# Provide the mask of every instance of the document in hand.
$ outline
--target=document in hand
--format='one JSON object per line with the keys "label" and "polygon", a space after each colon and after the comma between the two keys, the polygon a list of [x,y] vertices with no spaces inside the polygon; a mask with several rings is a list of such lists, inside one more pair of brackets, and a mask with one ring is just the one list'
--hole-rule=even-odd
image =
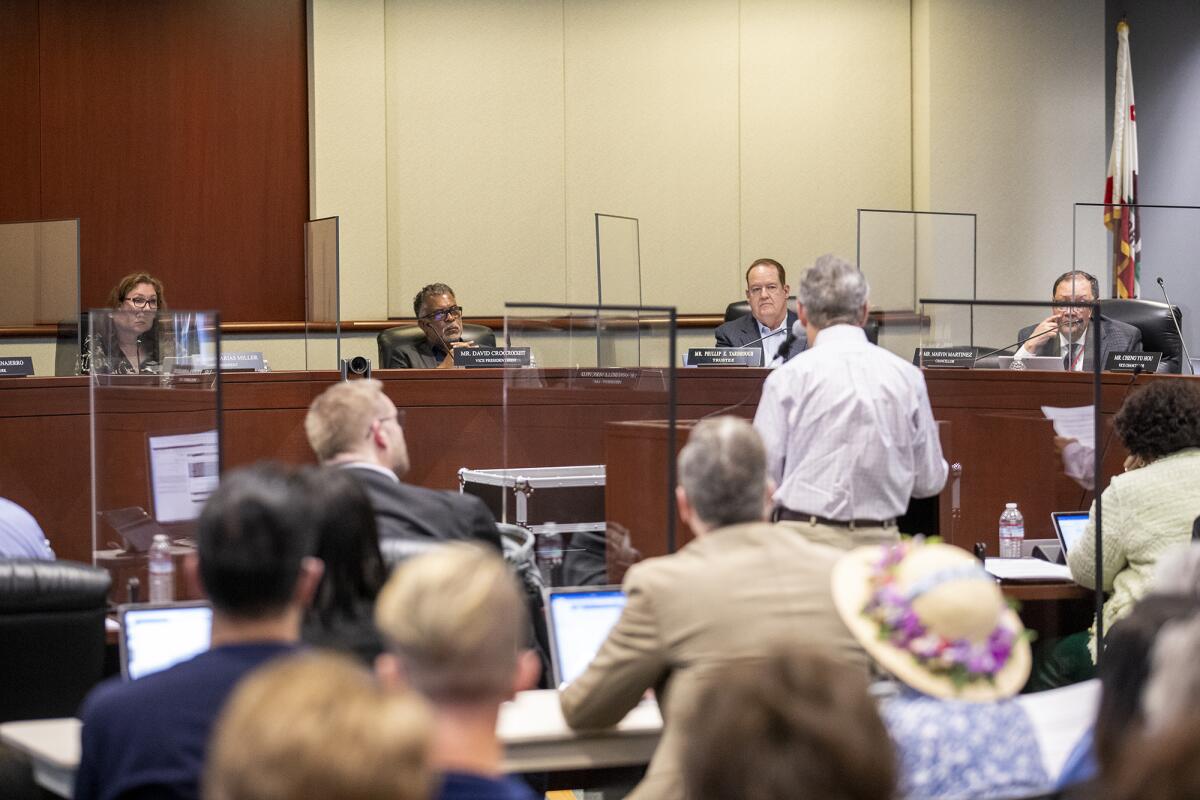
{"label": "document in hand", "polygon": [[1094,450],[1095,446],[1094,427],[1095,423],[1093,406],[1085,406],[1065,408],[1046,406],[1042,406],[1041,410],[1047,419],[1053,423],[1055,434],[1062,437],[1075,439],[1084,447]]}

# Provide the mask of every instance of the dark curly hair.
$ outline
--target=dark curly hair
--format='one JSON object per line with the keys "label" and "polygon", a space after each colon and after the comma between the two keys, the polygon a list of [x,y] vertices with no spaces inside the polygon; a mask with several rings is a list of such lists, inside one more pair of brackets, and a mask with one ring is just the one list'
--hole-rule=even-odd
{"label": "dark curly hair", "polygon": [[1200,447],[1200,388],[1186,380],[1159,379],[1132,393],[1115,416],[1115,431],[1129,452],[1144,459],[1154,459],[1190,447]]}

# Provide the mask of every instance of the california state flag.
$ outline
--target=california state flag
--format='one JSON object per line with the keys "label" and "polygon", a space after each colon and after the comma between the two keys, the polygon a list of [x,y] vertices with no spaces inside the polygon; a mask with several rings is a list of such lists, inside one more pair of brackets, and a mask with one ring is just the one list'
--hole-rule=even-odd
{"label": "california state flag", "polygon": [[1138,210],[1132,206],[1137,203],[1137,177],[1138,167],[1136,118],[1129,49],[1129,26],[1122,20],[1117,26],[1118,48],[1115,86],[1113,140],[1107,172],[1105,195],[1104,224],[1113,234],[1113,258],[1114,296],[1122,298],[1137,298],[1140,292],[1140,226]]}

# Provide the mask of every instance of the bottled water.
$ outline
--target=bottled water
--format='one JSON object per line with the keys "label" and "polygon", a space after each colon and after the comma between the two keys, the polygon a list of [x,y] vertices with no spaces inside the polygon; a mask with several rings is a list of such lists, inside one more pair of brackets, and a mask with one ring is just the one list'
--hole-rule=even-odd
{"label": "bottled water", "polygon": [[149,552],[149,601],[154,603],[174,601],[175,569],[168,537],[164,534],[156,534],[153,539]]}
{"label": "bottled water", "polygon": [[1020,558],[1024,536],[1024,526],[1023,517],[1015,502],[1008,502],[999,520],[999,555],[1003,558]]}

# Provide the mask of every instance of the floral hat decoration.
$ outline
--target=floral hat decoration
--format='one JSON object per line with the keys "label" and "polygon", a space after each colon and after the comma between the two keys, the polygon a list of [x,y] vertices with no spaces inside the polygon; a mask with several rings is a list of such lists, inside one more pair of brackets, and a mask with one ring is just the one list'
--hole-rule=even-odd
{"label": "floral hat decoration", "polygon": [[1031,669],[1031,652],[1025,630],[1017,614],[1008,607],[998,585],[973,556],[960,548],[918,538],[894,544],[859,548],[847,554],[836,565],[832,577],[834,600],[844,622],[869,655],[899,680],[924,694],[944,698],[983,702],[1014,696],[1024,685]]}

